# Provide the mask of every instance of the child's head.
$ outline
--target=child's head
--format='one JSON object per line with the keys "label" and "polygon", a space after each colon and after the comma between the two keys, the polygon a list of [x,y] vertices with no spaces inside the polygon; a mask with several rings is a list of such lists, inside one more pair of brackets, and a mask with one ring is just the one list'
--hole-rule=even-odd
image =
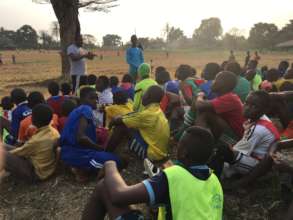
{"label": "child's head", "polygon": [[239,63],[235,62],[230,62],[232,63],[228,63],[225,70],[233,73],[237,76],[240,76],[242,72],[242,69]]}
{"label": "child's head", "polygon": [[270,94],[265,91],[261,90],[259,91],[255,91],[250,93],[246,99],[243,110],[243,113],[244,117],[253,121],[257,121],[261,116],[267,113],[267,112],[270,108]]}
{"label": "child's head", "polygon": [[237,84],[237,78],[235,74],[231,72],[227,71],[221,71],[216,77],[212,85],[211,90],[214,92],[219,94],[220,95],[228,93],[233,91]]}
{"label": "child's head", "polygon": [[118,105],[122,105],[126,104],[128,100],[128,96],[126,92],[124,91],[118,91],[114,93],[113,96],[113,100],[114,104]]}
{"label": "child's head", "polygon": [[182,137],[179,142],[177,155],[177,159],[186,166],[199,165],[203,165],[207,164],[213,153],[214,139],[214,138],[210,131],[206,129],[201,127],[194,126],[189,128],[184,132],[184,133]]}
{"label": "child's head", "polygon": [[99,77],[98,78],[96,82],[96,89],[98,92],[102,92],[106,89],[109,88],[109,78],[107,76],[103,75]]}
{"label": "child's head", "polygon": [[25,101],[27,101],[27,97],[25,91],[23,89],[19,88],[16,88],[12,90],[10,95],[11,97],[12,102],[17,105]]}
{"label": "child's head", "polygon": [[266,66],[262,66],[261,71],[262,73],[266,73],[268,70],[268,66],[264,65]]}
{"label": "child's head", "polygon": [[53,81],[49,83],[48,88],[48,92],[49,92],[51,96],[58,96],[59,94],[60,88],[58,83],[54,81]]}
{"label": "child's head", "polygon": [[254,60],[250,60],[248,64],[248,69],[253,70],[255,70],[257,68],[258,62],[259,61]]}
{"label": "child's head", "polygon": [[96,85],[97,78],[96,75],[92,74],[88,75],[88,84],[91,85]]}
{"label": "child's head", "polygon": [[88,105],[92,107],[94,109],[98,108],[97,107],[97,94],[95,89],[90,87],[85,87],[80,90],[80,99],[82,104]]}
{"label": "child's head", "polygon": [[160,74],[158,73],[162,72],[166,71],[166,68],[162,66],[158,66],[155,70],[155,75]]}
{"label": "child's head", "polygon": [[187,65],[180,65],[177,69],[176,71],[176,75],[175,75],[177,79],[183,81],[187,79],[187,78],[192,76],[192,70],[191,66]]}
{"label": "child's head", "polygon": [[49,125],[51,121],[53,116],[53,112],[51,108],[46,104],[37,104],[32,110],[32,121],[33,125],[34,125],[38,128],[44,127]]}
{"label": "child's head", "polygon": [[110,82],[110,87],[117,87],[119,84],[119,80],[117,76],[111,76],[109,80]]}
{"label": "child's head", "polygon": [[169,72],[168,73],[165,69],[165,71],[156,72],[155,74],[155,78],[156,82],[160,85],[164,85],[166,83],[171,80],[171,78]]}
{"label": "child's head", "polygon": [[281,73],[285,73],[289,67],[289,65],[290,65],[288,61],[281,61],[279,65],[278,69],[280,72]]}
{"label": "child's head", "polygon": [[216,63],[208,63],[205,67],[203,74],[203,76],[205,80],[214,80],[216,76],[220,71],[220,66]]}
{"label": "child's head", "polygon": [[88,79],[87,75],[82,75],[81,77],[80,75],[79,83],[79,87],[86,85],[88,85]]}
{"label": "child's head", "polygon": [[149,65],[150,64],[144,63],[140,65],[138,69],[138,76],[139,80],[142,80],[150,77],[151,70],[151,66]]}
{"label": "child's head", "polygon": [[45,99],[42,93],[41,93],[37,91],[33,91],[35,92],[31,92],[28,96],[28,105],[32,110],[36,105],[40,104],[44,104],[45,103]]}
{"label": "child's head", "polygon": [[6,96],[2,98],[1,101],[1,106],[3,110],[11,110],[13,107],[13,103],[11,97],[7,96]]}
{"label": "child's head", "polygon": [[245,73],[245,77],[248,81],[252,81],[254,78],[256,74],[256,71],[252,69],[251,69],[247,70],[247,72]]}
{"label": "child's head", "polygon": [[131,83],[132,84],[133,83],[133,79],[131,75],[129,74],[125,74],[122,79],[122,83]]}
{"label": "child's head", "polygon": [[64,101],[61,106],[61,115],[65,117],[68,117],[71,112],[77,107],[77,104],[75,100],[71,99],[68,99],[64,100]]}
{"label": "child's head", "polygon": [[157,103],[159,104],[161,101],[164,95],[164,91],[158,86],[152,86],[148,88],[148,89],[145,93],[142,98],[142,103],[145,107],[146,106],[150,104]]}
{"label": "child's head", "polygon": [[63,96],[67,95],[68,96],[71,94],[72,90],[71,85],[69,83],[65,82],[61,84],[61,91]]}
{"label": "child's head", "polygon": [[269,69],[266,75],[266,79],[270,82],[274,82],[278,80],[280,76],[279,71],[277,69],[273,68],[271,69]]}

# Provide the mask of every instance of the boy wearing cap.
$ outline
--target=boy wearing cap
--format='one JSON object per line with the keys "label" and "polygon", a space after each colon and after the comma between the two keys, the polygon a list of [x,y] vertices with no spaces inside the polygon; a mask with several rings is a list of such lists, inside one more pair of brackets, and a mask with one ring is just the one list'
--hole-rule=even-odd
{"label": "boy wearing cap", "polygon": [[154,80],[150,78],[150,76],[151,68],[149,64],[144,63],[140,65],[138,69],[138,82],[135,87],[134,104],[133,108],[135,112],[136,111],[140,111],[143,110],[142,99],[142,97],[144,94],[148,89],[150,87],[154,85],[157,85],[157,82]]}

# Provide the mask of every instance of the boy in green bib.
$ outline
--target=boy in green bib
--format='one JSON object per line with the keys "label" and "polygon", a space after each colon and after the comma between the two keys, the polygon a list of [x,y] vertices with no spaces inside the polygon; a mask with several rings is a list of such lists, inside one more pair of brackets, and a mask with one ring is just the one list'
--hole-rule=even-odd
{"label": "boy in green bib", "polygon": [[130,205],[142,203],[147,203],[153,206],[160,206],[158,220],[166,219],[181,220],[185,219],[210,220],[218,220],[222,219],[223,200],[223,192],[219,181],[206,164],[213,155],[214,138],[208,130],[198,127],[190,127],[185,132],[179,143],[177,157],[179,165],[173,165],[170,161],[165,165],[165,169],[157,175],[153,177],[135,185],[127,185],[119,173],[115,162],[111,161],[105,163],[104,167],[105,173],[104,179],[99,182],[94,192],[84,210],[82,220],[103,219],[108,212],[110,219],[118,220],[144,219],[143,215],[138,211],[131,209]]}

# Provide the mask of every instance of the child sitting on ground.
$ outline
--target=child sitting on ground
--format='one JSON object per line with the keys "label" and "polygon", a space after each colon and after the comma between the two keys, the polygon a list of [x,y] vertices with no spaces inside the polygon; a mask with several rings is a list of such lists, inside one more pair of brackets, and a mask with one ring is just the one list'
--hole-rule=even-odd
{"label": "child sitting on ground", "polygon": [[9,151],[5,150],[3,146],[0,146],[0,159],[4,160],[4,163],[2,167],[0,167],[0,173],[4,174],[3,173],[3,169],[8,172],[18,180],[24,180],[28,182],[33,183],[37,181],[44,180],[51,176],[54,172],[57,164],[55,147],[57,147],[57,143],[59,138],[59,134],[57,130],[51,127],[50,124],[53,114],[51,108],[47,105],[43,104],[39,104],[33,108],[32,114],[32,118],[33,124],[37,127],[37,131],[35,135],[27,142],[21,147],[15,148],[9,146]]}
{"label": "child sitting on ground", "polygon": [[59,84],[56,82],[53,81],[49,83],[48,88],[48,92],[50,93],[51,97],[47,99],[47,103],[52,109],[54,114],[57,114],[58,118],[61,114],[61,106],[65,98],[64,96],[60,96],[59,94],[60,90]]}
{"label": "child sitting on ground", "polygon": [[[2,111],[0,113],[0,117],[2,117],[10,122],[11,122],[12,118],[12,110],[14,106],[10,96],[6,96],[1,99],[1,105]],[[2,134],[1,133],[2,137],[0,141],[4,141],[9,134],[7,130],[5,128]]]}
{"label": "child sitting on ground", "polygon": [[62,103],[61,110],[61,117],[59,117],[58,122],[58,130],[61,134],[64,128],[68,118],[70,114],[77,106],[77,102],[73,99],[67,99]]}
{"label": "child sitting on ground", "polygon": [[9,133],[10,134],[8,138],[4,141],[8,144],[13,145],[17,143],[17,139],[20,125],[20,122],[26,117],[31,114],[31,110],[28,106],[27,102],[27,98],[26,94],[24,90],[19,88],[18,88],[11,90],[11,98],[12,102],[16,105],[16,107],[12,112],[12,118],[11,122],[8,120],[2,117],[0,119],[0,134],[2,134],[4,129],[6,129]]}
{"label": "child sitting on ground", "polygon": [[262,82],[262,79],[261,72],[257,69],[258,61],[254,60],[250,60],[248,64],[246,75],[246,79],[251,82],[251,89],[254,91],[258,91],[260,86]]}
{"label": "child sitting on ground", "polygon": [[142,104],[142,98],[144,94],[148,89],[149,88],[154,85],[157,85],[157,82],[154,80],[150,78],[151,70],[151,68],[149,64],[144,63],[140,65],[138,69],[138,82],[135,87],[134,103],[133,107],[134,111],[142,111],[144,107]]}
{"label": "child sitting on ground", "polygon": [[[21,144],[22,144],[29,140],[37,131],[37,127],[33,125],[32,120],[32,116],[31,114],[29,115],[21,121],[18,136],[18,143]],[[45,102],[44,95],[39,92],[31,92],[28,97],[28,105],[32,110],[36,105],[40,104],[44,104]],[[58,116],[55,114],[53,114],[52,119],[51,126],[55,128],[56,129],[58,129]]]}
{"label": "child sitting on ground", "polygon": [[218,179],[209,168],[207,164],[211,157],[213,152],[214,140],[212,135],[208,130],[198,127],[192,127],[187,129],[179,143],[177,154],[178,165],[172,165],[172,162],[167,163],[164,170],[157,175],[153,177],[135,185],[127,185],[118,172],[115,162],[111,161],[106,162],[104,167],[105,173],[104,179],[98,182],[95,190],[84,209],[82,219],[86,220],[103,219],[107,213],[111,219],[145,219],[140,211],[133,210],[130,205],[142,203],[146,203],[152,206],[165,206],[160,209],[158,217],[159,220],[164,219],[193,220],[191,219],[222,220],[223,204],[223,193],[221,185]]}
{"label": "child sitting on ground", "polygon": [[133,80],[131,76],[132,75],[126,74],[125,74],[122,79],[121,85],[120,86],[122,90],[127,92],[128,96],[128,100],[129,99],[133,100],[134,98],[134,89]]}
{"label": "child sitting on ground", "polygon": [[64,83],[62,83],[61,86],[61,90],[62,96],[67,97],[71,96],[72,95],[72,91],[71,84],[70,84],[66,82]]}
{"label": "child sitting on ground", "polygon": [[107,76],[100,76],[97,80],[96,85],[96,89],[98,92],[98,104],[100,105],[104,105],[113,104],[113,95],[111,91],[109,79]]}
{"label": "child sitting on ground", "polygon": [[133,107],[132,103],[128,102],[127,93],[123,91],[117,91],[117,92],[113,94],[113,105],[107,106],[105,108],[106,118],[106,122],[107,128],[109,124],[114,118],[122,116],[127,114],[131,112],[133,112]]}
{"label": "child sitting on ground", "polygon": [[109,80],[110,82],[110,86],[112,93],[113,94],[117,92],[122,90],[119,86],[119,80],[117,76],[111,76]]}
{"label": "child sitting on ground", "polygon": [[61,150],[61,158],[64,163],[72,168],[76,176],[76,180],[82,182],[86,181],[87,177],[84,172],[87,171],[95,171],[102,168],[105,161],[110,160],[114,160],[119,163],[118,157],[113,154],[105,152],[97,143],[96,129],[96,125],[94,123],[94,117],[93,112],[97,107],[97,97],[96,90],[92,88],[87,87],[82,89],[81,89],[80,93],[82,105],[72,111],[68,118],[64,128],[62,132],[60,140]]}
{"label": "child sitting on ground", "polygon": [[114,127],[112,134],[109,140],[107,149],[111,151],[115,151],[114,150],[124,138],[128,138],[130,140],[129,145],[130,150],[134,151],[139,157],[143,159],[147,157],[154,161],[159,161],[165,159],[168,155],[170,131],[168,122],[165,116],[160,107],[160,103],[162,98],[164,94],[163,90],[158,86],[151,86],[144,94],[142,98],[142,105],[144,105],[143,111],[130,113],[124,116],[116,118],[110,123],[109,127]]}

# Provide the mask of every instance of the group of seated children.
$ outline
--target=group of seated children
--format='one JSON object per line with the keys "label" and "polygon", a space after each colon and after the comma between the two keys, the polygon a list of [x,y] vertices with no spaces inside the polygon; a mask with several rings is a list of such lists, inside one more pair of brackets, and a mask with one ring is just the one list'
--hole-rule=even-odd
{"label": "group of seated children", "polygon": [[[145,63],[138,68],[138,80],[135,85],[130,75],[124,75],[120,84],[117,76],[112,77],[91,75],[80,77],[80,87],[72,95],[70,85],[66,83],[61,84],[61,95],[59,84],[55,82],[49,83],[48,90],[51,96],[46,100],[40,92],[32,92],[28,95],[21,89],[14,89],[9,97],[4,97],[1,102],[3,111],[0,122],[0,130],[3,143],[0,149],[0,177],[7,171],[12,175],[32,182],[45,179],[53,175],[59,159],[72,170],[79,182],[87,181],[89,174],[105,169],[83,213],[83,219],[103,219],[107,212],[111,219],[144,219],[139,211],[130,209],[131,204],[144,203],[159,206],[158,219],[222,219],[223,199],[222,187],[218,179],[229,178],[235,175],[247,176],[268,157],[277,164],[283,163],[278,154],[270,154],[270,150],[280,139],[293,138],[293,133],[291,120],[293,95],[289,92],[281,93],[267,93],[283,91],[285,87],[290,89],[292,70],[286,62],[281,62],[279,69],[257,68],[258,62],[252,59],[244,69],[236,61],[224,62],[221,66],[216,63],[208,63],[202,73],[202,79],[196,76],[196,70],[188,65],[180,65],[175,74],[176,79],[172,80],[169,72],[163,66],[156,68],[154,80],[151,75],[151,66]],[[129,161],[128,154],[129,149],[144,161],[145,169],[151,178],[135,185],[127,185],[117,170],[126,168]],[[171,157],[175,148],[176,158]]]}

